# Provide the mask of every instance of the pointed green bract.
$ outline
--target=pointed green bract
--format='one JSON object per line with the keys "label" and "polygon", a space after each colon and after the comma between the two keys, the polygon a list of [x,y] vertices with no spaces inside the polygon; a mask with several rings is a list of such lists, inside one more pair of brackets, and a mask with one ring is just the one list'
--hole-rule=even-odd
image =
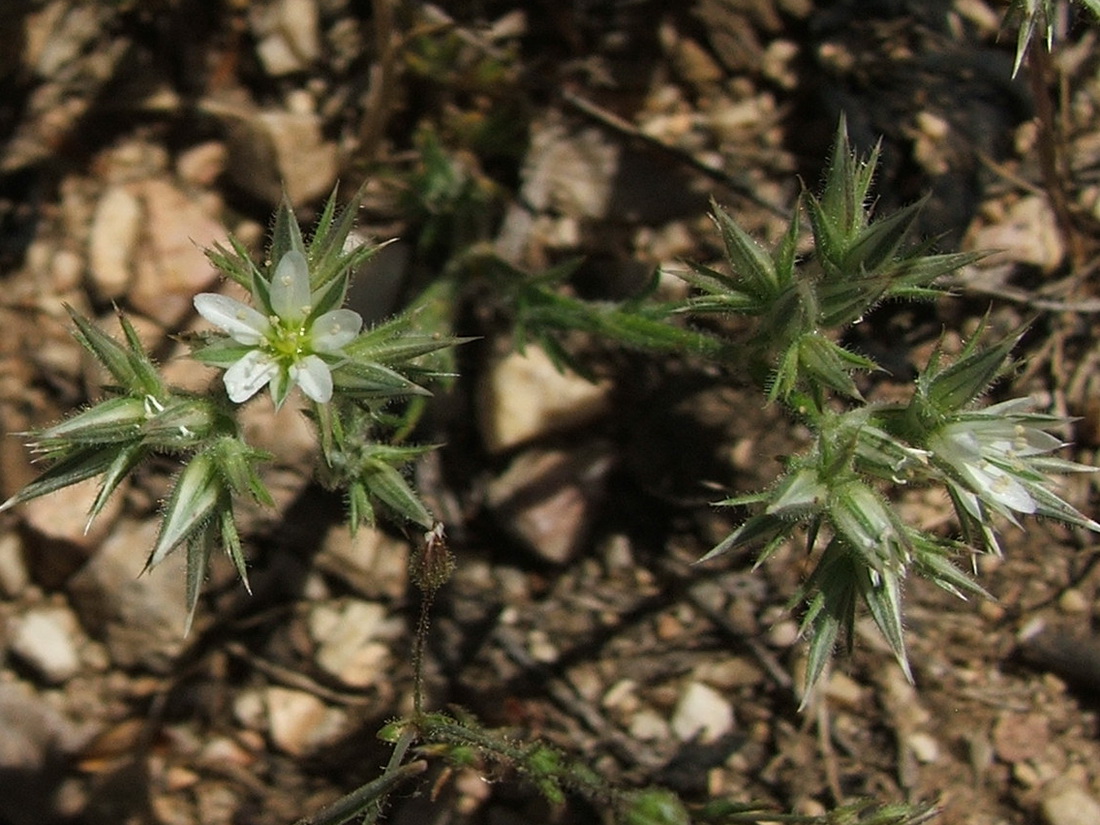
{"label": "pointed green bract", "polygon": [[223,490],[218,482],[215,464],[211,453],[205,452],[193,457],[179,474],[165,508],[158,537],[145,565],[147,571],[162,562],[172,550],[195,535],[216,513]]}

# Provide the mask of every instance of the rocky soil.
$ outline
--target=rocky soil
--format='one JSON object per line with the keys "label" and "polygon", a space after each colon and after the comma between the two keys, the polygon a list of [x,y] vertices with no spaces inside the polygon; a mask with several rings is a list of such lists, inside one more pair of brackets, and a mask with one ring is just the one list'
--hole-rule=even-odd
{"label": "rocky soil", "polygon": [[[929,193],[920,230],[943,247],[1000,250],[959,275],[955,297],[933,307],[886,307],[856,328],[860,344],[903,380],[941,334],[965,335],[986,312],[995,331],[1031,323],[1015,388],[1076,419],[1066,456],[1094,465],[1100,443],[1096,254],[1100,230],[1100,27],[1073,19],[1049,64],[1011,79],[1014,37],[993,0],[606,0],[430,4],[339,0],[7,0],[0,9],[0,478],[5,498],[36,474],[21,434],[96,398],[103,379],[70,336],[66,304],[116,330],[115,306],[127,312],[176,384],[199,388],[217,377],[181,359],[176,337],[196,323],[190,298],[219,282],[202,249],[232,233],[258,252],[282,192],[308,221],[335,185],[348,194],[365,182],[360,232],[397,241],[362,274],[355,307],[374,320],[401,309],[477,249],[533,272],[580,257],[568,288],[589,299],[634,295],[652,272],[718,258],[719,242],[705,214],[713,197],[762,239],[776,239],[802,180],[815,185],[841,112],[863,151],[883,139],[878,208],[885,211]],[[696,363],[625,351],[582,336],[565,344],[596,380],[558,371],[537,345],[515,353],[508,308],[473,276],[442,298],[456,334],[479,336],[458,354],[459,379],[439,389],[417,438],[446,445],[417,466],[415,480],[447,527],[459,565],[436,601],[426,664],[431,705],[464,707],[488,724],[543,738],[619,782],[668,785],[690,801],[721,797],[814,815],[856,798],[937,803],[944,825],[1100,824],[1100,647],[1095,539],[1048,523],[1007,530],[1004,559],[980,559],[979,573],[996,601],[963,603],[915,581],[905,595],[914,685],[908,684],[873,629],[859,625],[855,653],[839,660],[807,711],[798,711],[805,650],[786,604],[805,571],[796,547],[754,572],[751,555],[691,566],[737,519],[708,502],[767,484],[803,436],[757,398]],[[378,773],[388,754],[374,734],[387,719],[412,710],[410,653],[420,597],[406,575],[414,535],[387,524],[349,536],[339,502],[313,483],[314,444],[302,415],[258,401],[247,408],[249,437],[276,456],[267,471],[279,508],[244,513],[254,594],[243,593],[229,564],[215,565],[192,633],[185,638],[182,558],[141,576],[173,465],[150,466],[86,529],[91,487],[70,488],[0,516],[0,824],[292,823]],[[515,775],[438,770],[391,801],[390,823],[597,823],[604,814],[575,800],[555,808]],[[903,502],[913,518],[951,529],[946,501],[919,493]],[[1080,476],[1065,497],[1095,515],[1096,480]]]}

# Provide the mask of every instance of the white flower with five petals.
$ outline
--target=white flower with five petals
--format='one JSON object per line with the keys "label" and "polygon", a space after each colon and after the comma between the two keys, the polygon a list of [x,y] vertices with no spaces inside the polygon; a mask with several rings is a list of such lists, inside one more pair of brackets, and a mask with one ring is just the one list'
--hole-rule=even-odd
{"label": "white flower with five petals", "polygon": [[338,309],[311,317],[312,301],[308,264],[301,251],[293,250],[284,254],[276,267],[270,286],[270,305],[273,315],[267,316],[253,307],[229,297],[213,293],[201,293],[194,298],[194,305],[202,317],[225,332],[235,342],[248,348],[243,355],[226,369],[224,381],[230,399],[236,403],[243,403],[268,384],[278,406],[293,387],[298,386],[306,396],[318,403],[328,403],[333,393],[332,370],[344,360],[343,348],[357,337],[362,327],[362,317],[352,310]]}

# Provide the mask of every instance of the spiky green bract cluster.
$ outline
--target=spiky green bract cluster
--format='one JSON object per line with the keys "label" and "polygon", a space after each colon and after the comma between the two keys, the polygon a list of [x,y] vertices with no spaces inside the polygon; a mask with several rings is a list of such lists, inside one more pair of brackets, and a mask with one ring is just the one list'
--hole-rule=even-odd
{"label": "spiky green bract cluster", "polygon": [[[769,490],[720,502],[730,506],[750,506],[758,511],[704,557],[704,561],[744,545],[764,543],[758,565],[797,533],[804,533],[807,553],[814,553],[819,538],[824,540],[814,570],[796,598],[807,603],[802,629],[810,638],[807,687],[819,678],[839,638],[850,642],[858,604],[865,604],[903,668],[909,673],[902,630],[902,592],[905,576],[912,570],[957,595],[985,592],[951,561],[976,552],[998,552],[995,518],[1002,517],[1015,524],[1017,513],[1040,515],[1099,532],[1100,525],[1080,513],[1051,490],[1053,475],[1094,469],[1048,455],[1066,445],[1047,430],[1064,426],[1063,418],[1033,412],[1030,399],[1015,399],[980,409],[976,401],[1006,371],[1016,335],[983,349],[978,345],[981,329],[948,364],[938,350],[917,379],[915,390],[908,404],[869,404],[842,411],[823,410],[806,419],[815,436],[809,450],[788,460],[785,472]],[[961,540],[936,535],[904,522],[888,496],[903,487],[932,485],[945,488],[953,502],[961,530]]]}
{"label": "spiky green bract cluster", "polygon": [[[923,825],[936,811],[928,805],[912,804],[878,805],[866,799],[848,803],[820,816],[780,813],[758,804],[719,799],[688,807],[675,792],[658,786],[635,789],[615,785],[601,778],[593,769],[570,758],[552,746],[536,741],[519,741],[499,731],[486,729],[464,714],[426,713],[411,719],[393,720],[377,733],[379,738],[394,745],[395,759],[391,759],[387,774],[405,758],[407,748],[412,744],[418,759],[442,758],[457,767],[486,770],[491,764],[511,768],[535,785],[550,803],[561,804],[569,793],[584,798],[607,815],[607,821],[622,825],[745,825],[780,821],[807,825]],[[362,797],[370,786],[365,786],[347,797]],[[326,820],[326,825],[335,825],[340,820]]]}
{"label": "spiky green bract cluster", "polygon": [[[285,201],[277,212],[267,267],[255,266],[239,243],[217,247],[209,254],[213,263],[250,293],[257,315],[238,310],[248,323],[243,330],[234,325],[232,316],[218,323],[223,332],[207,333],[193,354],[197,360],[227,368],[225,383],[231,398],[245,400],[270,377],[272,398],[279,406],[296,383],[311,402],[307,412],[318,429],[323,462],[319,472],[325,485],[344,492],[348,500],[351,527],[374,522],[375,502],[383,504],[394,516],[429,529],[434,521],[398,469],[431,448],[393,443],[394,419],[386,415],[385,408],[396,400],[431,394],[419,383],[438,376],[422,362],[425,357],[465,340],[419,332],[407,314],[362,331],[358,315],[342,307],[351,276],[382,247],[369,243],[348,247],[347,238],[354,223],[355,209],[336,210],[334,193],[323,211],[311,240],[305,242],[290,206]],[[309,274],[298,287],[292,282],[303,270]],[[298,298],[280,297],[284,291]]]}
{"label": "spiky green bract cluster", "polygon": [[[1010,19],[1014,19],[1018,26],[1016,53],[1013,71],[1013,78],[1017,75],[1033,39],[1037,37],[1043,40],[1048,51],[1052,49],[1060,9],[1065,9],[1069,4],[1063,0],[1012,0],[1006,16]],[[1096,18],[1100,18],[1100,0],[1076,0],[1082,5],[1086,7]]]}
{"label": "spiky green bract cluster", "polygon": [[539,741],[521,742],[499,732],[483,728],[472,719],[441,713],[427,713],[412,721],[399,721],[387,726],[378,736],[397,743],[399,737],[413,729],[420,741],[420,753],[424,756],[442,756],[455,765],[474,766],[487,761],[514,769],[535,785],[543,796],[552,804],[562,804],[569,793],[579,795],[614,815],[614,821],[623,825],[690,825],[691,820],[685,807],[676,795],[662,788],[627,790],[611,784],[590,767],[569,758],[558,749]]}
{"label": "spiky green bract cluster", "polygon": [[129,321],[120,315],[125,343],[115,340],[72,311],[77,337],[114,379],[106,399],[33,436],[35,449],[52,464],[41,476],[1,506],[0,510],[90,478],[103,477],[88,520],[100,514],[111,493],[152,452],[174,455],[182,465],[163,509],[158,537],[145,566],[154,567],[178,547],[187,546],[188,628],[213,551],[223,546],[247,588],[245,554],[234,517],[234,502],[245,496],[271,507],[274,503],[259,473],[259,465],[270,457],[246,443],[235,418],[240,406],[267,384],[276,407],[285,403],[296,386],[311,403],[307,413],[317,426],[323,460],[322,479],[348,496],[352,526],[373,520],[376,501],[397,517],[431,529],[434,521],[398,469],[431,447],[402,445],[393,425],[401,418],[387,415],[382,408],[396,400],[429,394],[420,382],[438,374],[420,360],[461,340],[417,332],[406,316],[363,331],[360,315],[343,306],[352,274],[381,248],[373,243],[350,247],[347,240],[355,218],[354,209],[337,210],[335,191],[323,210],[313,237],[306,243],[288,203],[278,209],[266,265],[257,266],[235,238],[209,251],[211,261],[250,295],[252,304],[211,292],[195,297],[196,309],[220,330],[194,335],[192,357],[203,363],[225,368],[224,389],[202,395],[167,387]]}
{"label": "spiky green bract cluster", "polygon": [[838,343],[835,337],[885,299],[929,299],[941,294],[934,281],[981,256],[969,253],[929,255],[925,247],[907,248],[904,241],[918,214],[920,202],[882,219],[873,219],[868,196],[877,160],[877,149],[861,160],[851,151],[842,119],[821,195],[804,194],[802,201],[810,218],[815,254],[810,262],[800,262],[796,253],[801,229],[799,209],[795,209],[786,232],[774,249],[768,251],[744,231],[730,215],[715,205],[713,217],[723,239],[730,274],[698,264],[682,276],[701,293],[685,302],[681,311],[696,313],[730,313],[756,319],[750,356],[770,371],[768,398],[790,403],[796,394],[804,394],[819,410],[830,393],[860,401],[861,396],[853,377],[854,373],[878,368],[873,360]]}
{"label": "spiky green bract cluster", "polygon": [[[803,196],[813,232],[814,254],[806,263],[796,260],[799,228],[797,214],[774,251],[766,251],[720,209],[714,215],[725,244],[731,274],[698,265],[685,277],[701,293],[685,302],[684,311],[735,314],[757,320],[747,348],[750,369],[769,372],[768,399],[782,401],[813,434],[810,449],[787,460],[784,474],[766,491],[720,502],[728,506],[749,506],[753,514],[703,558],[709,559],[741,546],[763,543],[758,564],[799,533],[817,564],[796,598],[807,606],[802,629],[810,638],[807,688],[821,676],[839,638],[850,642],[857,607],[864,603],[904,669],[909,672],[903,637],[901,595],[906,574],[914,570],[954,593],[984,592],[951,562],[960,555],[998,550],[993,519],[1029,512],[1098,531],[1099,527],[1050,490],[1052,475],[1089,469],[1048,455],[1064,444],[1047,430],[1063,425],[1058,417],[1035,413],[1029,400],[1018,399],[982,409],[976,402],[1005,371],[1017,336],[982,348],[983,326],[950,364],[938,351],[918,378],[911,401],[906,405],[867,404],[861,396],[853,374],[877,365],[839,343],[836,336],[884,299],[928,299],[940,294],[935,282],[941,276],[980,257],[975,254],[927,254],[927,248],[906,248],[904,239],[916,217],[919,203],[884,218],[873,217],[867,204],[877,153],[861,161],[851,152],[842,121],[821,194]],[[891,502],[898,489],[911,485],[939,485],[948,491],[961,527],[960,540],[934,535],[904,521]]]}

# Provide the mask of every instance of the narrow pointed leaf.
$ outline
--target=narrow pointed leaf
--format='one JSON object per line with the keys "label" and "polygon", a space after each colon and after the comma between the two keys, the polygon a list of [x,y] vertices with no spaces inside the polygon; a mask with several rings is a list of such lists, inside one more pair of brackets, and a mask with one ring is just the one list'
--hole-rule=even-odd
{"label": "narrow pointed leaf", "polygon": [[197,608],[198,601],[209,564],[211,553],[213,538],[210,534],[209,524],[200,534],[194,535],[188,540],[186,572],[186,594],[187,616],[184,629],[184,636],[189,635]]}
{"label": "narrow pointed leaf", "polygon": [[727,256],[735,277],[750,293],[759,298],[772,295],[777,291],[778,283],[774,263],[769,254],[747,233],[737,224],[729,214],[712,203],[712,216],[723,236]]}
{"label": "narrow pointed leaf", "polygon": [[102,481],[98,493],[89,510],[85,529],[85,533],[89,531],[92,521],[101,511],[110,497],[120,484],[130,473],[148,454],[147,448],[142,443],[134,443],[119,450],[115,458],[110,465],[104,472]]}
{"label": "narrow pointed leaf", "polygon": [[370,494],[383,502],[398,515],[427,529],[431,528],[434,521],[422,503],[399,472],[388,464],[376,463],[364,480]]}
{"label": "narrow pointed leaf", "polygon": [[191,537],[209,521],[219,504],[221,496],[221,488],[217,481],[212,458],[207,453],[200,453],[191,459],[179,475],[165,510],[157,540],[144,569],[149,570],[157,565],[178,545]]}
{"label": "narrow pointed leaf", "polygon": [[862,595],[878,628],[888,643],[898,662],[909,681],[913,680],[907,657],[902,627],[900,596],[897,574],[890,570],[886,570],[871,576],[871,571],[865,568],[861,572],[860,578]]}
{"label": "narrow pointed leaf", "polygon": [[162,399],[166,392],[163,381],[156,366],[152,361],[140,339],[135,328],[122,312],[118,311],[119,322],[123,330],[130,349],[130,360],[137,384],[133,389],[155,399]]}
{"label": "narrow pointed leaf", "polygon": [[118,451],[117,446],[113,445],[98,449],[83,449],[56,462],[37,478],[11,497],[0,506],[0,512],[6,511],[16,505],[78,483],[101,474],[110,467]]}
{"label": "narrow pointed leaf", "polygon": [[875,221],[865,228],[848,248],[844,263],[845,268],[853,272],[864,271],[873,272],[886,263],[897,253],[903,241],[915,222],[924,203],[923,200],[905,207],[890,215]]}
{"label": "narrow pointed leaf", "polygon": [[938,412],[951,412],[963,408],[986,390],[1003,372],[1008,358],[1018,339],[1013,337],[987,348],[962,357],[938,373],[928,384],[927,399]]}
{"label": "narrow pointed leaf", "polygon": [[236,526],[232,509],[227,507],[219,511],[220,536],[227,554],[231,560],[245,589],[251,594],[251,589],[247,573],[247,565],[244,555],[239,533]]}
{"label": "narrow pointed leaf", "polygon": [[80,315],[71,307],[65,306],[77,330],[76,337],[108,371],[120,386],[129,390],[139,383],[131,361],[130,354],[123,346]]}
{"label": "narrow pointed leaf", "polygon": [[299,251],[303,256],[307,253],[298,223],[287,197],[284,195],[276,212],[271,244],[269,254],[270,254],[269,271],[276,267],[286,253],[293,250]]}

